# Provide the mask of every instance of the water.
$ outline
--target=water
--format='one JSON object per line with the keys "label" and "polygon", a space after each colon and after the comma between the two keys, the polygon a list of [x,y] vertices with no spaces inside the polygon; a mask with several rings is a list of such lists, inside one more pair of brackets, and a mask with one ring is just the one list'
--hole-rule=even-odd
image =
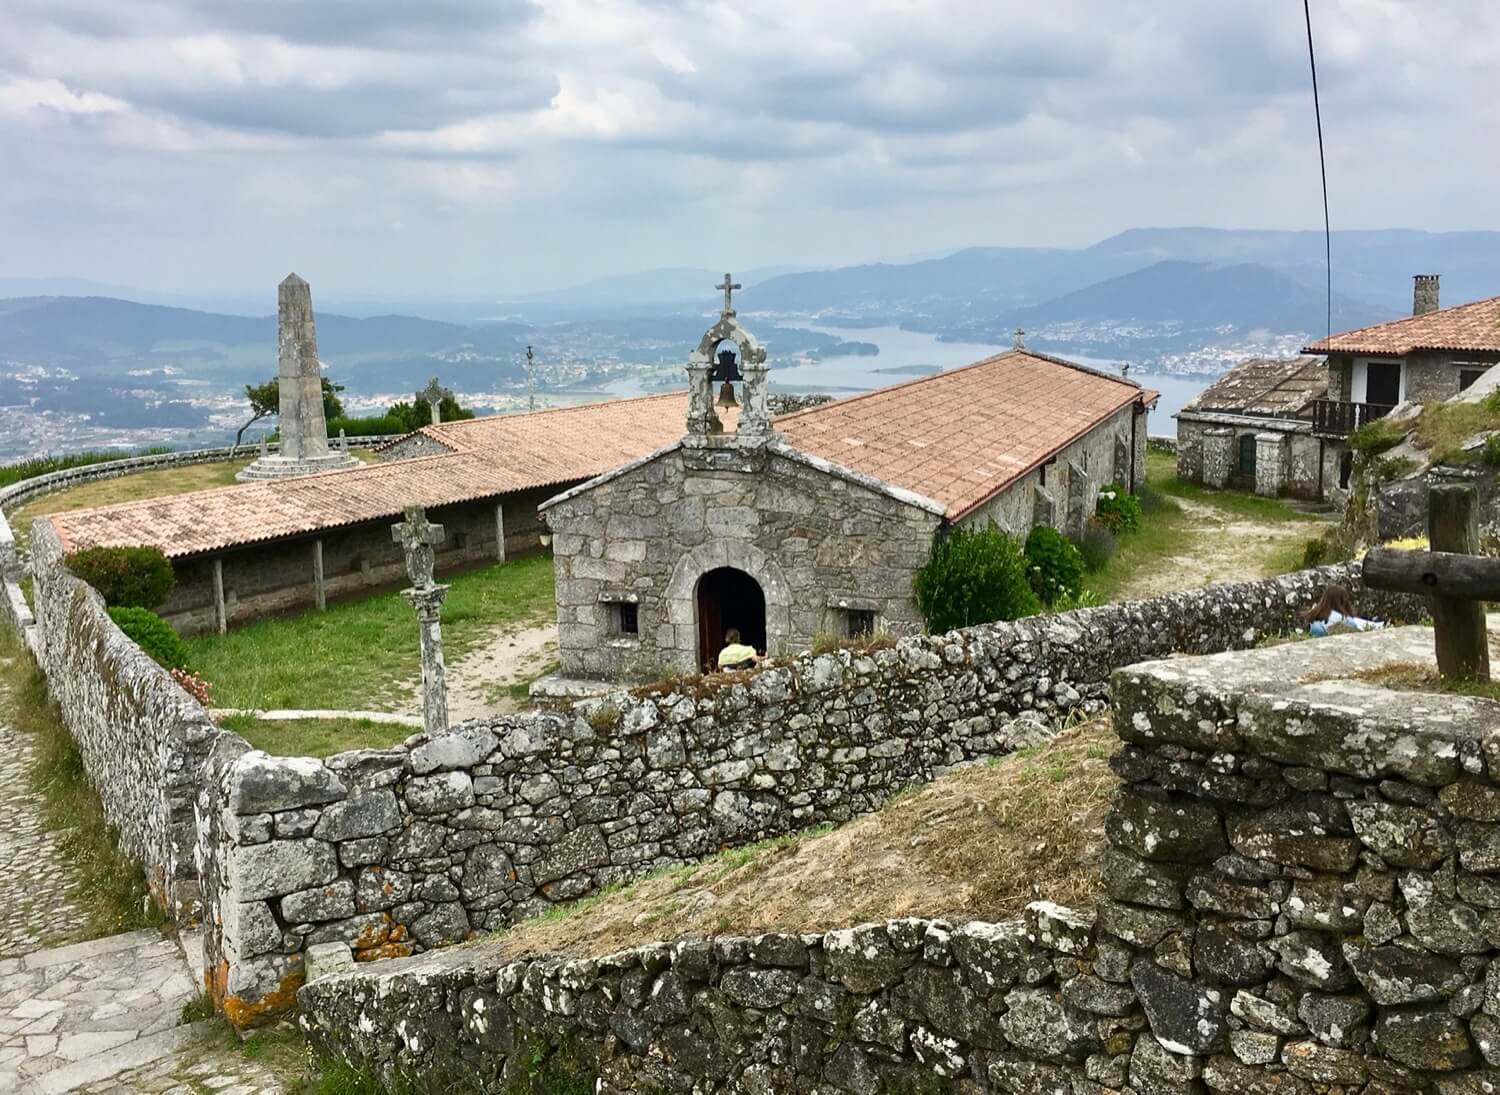
{"label": "water", "polygon": [[[859,329],[831,328],[807,325],[807,329],[849,340],[873,343],[881,348],[878,356],[833,356],[805,364],[777,367],[774,346],[768,347],[771,361],[770,388],[786,392],[822,392],[839,397],[907,381],[936,372],[974,363],[1010,347],[977,343],[941,341],[933,335],[890,327]],[[1212,378],[1157,374],[1132,373],[1131,379],[1161,394],[1160,402],[1150,416],[1148,430],[1154,434],[1174,434],[1176,429],[1171,417],[1206,386]],[[646,385],[643,377],[635,376],[614,380],[604,387],[610,394],[621,397],[662,390]],[[1118,374],[1120,361],[1069,354],[1061,355],[1076,363]]]}

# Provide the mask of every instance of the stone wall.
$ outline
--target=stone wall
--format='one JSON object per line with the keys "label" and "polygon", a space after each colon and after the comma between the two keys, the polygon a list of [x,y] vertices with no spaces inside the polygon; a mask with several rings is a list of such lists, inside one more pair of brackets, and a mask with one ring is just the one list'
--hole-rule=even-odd
{"label": "stone wall", "polygon": [[[437,738],[416,735],[399,748],[343,754],[324,760],[226,752],[213,764],[199,808],[215,878],[204,879],[218,936],[209,952],[222,958],[226,1010],[255,1019],[272,1011],[301,977],[305,951],[320,943],[347,943],[361,960],[407,954],[464,939],[474,929],[492,930],[660,866],[696,860],[709,852],[868,812],[897,790],[959,764],[1014,749],[1013,716],[1031,710],[1055,717],[1104,707],[1111,670],[1149,657],[1251,646],[1266,634],[1295,629],[1325,582],[1357,585],[1357,571],[1340,568],[900,641],[882,650],[798,656],[785,665],[693,683],[674,693],[616,694],[563,715],[530,712],[465,725]],[[1364,611],[1379,614],[1381,605],[1366,595]]]}
{"label": "stone wall", "polygon": [[[315,605],[314,544],[322,540],[325,599],[333,600],[406,584],[404,558],[389,529],[400,519],[395,516],[330,530],[320,535],[260,543],[210,556],[173,560],[178,586],[160,613],[185,635],[211,630],[216,626],[213,567],[216,557],[222,568],[227,620],[230,626],[277,613],[307,608]],[[430,520],[444,525],[446,538],[435,554],[438,573],[448,573],[498,560],[496,506],[503,504],[507,559],[536,554],[542,550],[539,537],[543,529],[536,507],[555,491],[551,487],[495,498],[434,508],[429,511]]]}
{"label": "stone wall", "polygon": [[[912,575],[926,560],[941,516],[861,477],[831,471],[813,458],[772,450],[746,456],[744,466],[714,470],[690,467],[691,455],[678,448],[550,502],[544,516],[553,533],[561,671],[568,677],[646,680],[699,668],[697,582],[707,571],[730,566],[755,578],[766,598],[766,644],[772,656],[810,647],[819,633],[849,634],[839,603],[875,612],[878,628],[900,635],[918,631],[923,626],[912,596]],[[636,633],[623,634],[616,620],[620,602],[635,605]]]}
{"label": "stone wall", "polygon": [[[1146,431],[1144,418],[1138,418],[1130,406],[1063,450],[1047,468],[1032,470],[963,520],[962,524],[983,526],[992,522],[1023,539],[1037,523],[1046,523],[1070,535],[1081,535],[1082,529],[1075,515],[1071,523],[1066,502],[1070,497],[1087,499],[1085,519],[1094,512],[1099,489],[1111,482],[1127,483],[1132,469],[1131,446],[1135,447],[1134,469],[1137,487],[1145,478]],[[1037,493],[1039,488],[1056,501],[1054,506],[1037,506]]]}
{"label": "stone wall", "polygon": [[79,749],[87,776],[97,792],[107,820],[119,829],[121,846],[144,866],[153,894],[170,916],[187,922],[196,918],[201,901],[194,861],[196,837],[194,810],[204,763],[219,732],[206,711],[110,621],[101,596],[62,566],[63,550],[48,525],[40,524],[32,542],[37,654],[51,693]]}
{"label": "stone wall", "polygon": [[[1494,736],[1500,704],[1437,695],[1400,708],[1384,690],[1347,677],[1431,655],[1431,631],[1410,629],[1303,644],[1123,669],[1114,680],[1115,725],[1125,744],[1110,762],[1123,781],[1108,813],[1098,901],[1087,911],[1034,902],[1020,920],[960,924],[910,918],[811,935],[779,934],[656,943],[597,958],[507,958],[481,947],[322,978],[301,990],[302,1026],[324,1051],[434,1089],[459,1073],[487,1089],[528,1079],[552,1052],[597,1078],[599,1092],[1005,1092],[1017,1095],[1417,1093],[1477,1095],[1500,1084],[1500,946],[1495,926],[1500,855],[1500,750]],[[1298,684],[1312,667],[1346,679]]]}

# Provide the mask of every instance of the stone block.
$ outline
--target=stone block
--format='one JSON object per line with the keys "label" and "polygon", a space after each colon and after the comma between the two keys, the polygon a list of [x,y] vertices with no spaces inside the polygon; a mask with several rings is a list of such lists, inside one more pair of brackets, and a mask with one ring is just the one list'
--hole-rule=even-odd
{"label": "stone block", "polygon": [[234,892],[243,900],[281,896],[324,884],[336,878],[339,872],[334,846],[314,840],[275,840],[268,843],[231,849],[229,875]]}
{"label": "stone block", "polygon": [[387,787],[367,790],[355,790],[344,800],[330,804],[324,808],[313,832],[318,839],[337,842],[377,836],[401,825],[401,813],[394,792]]}
{"label": "stone block", "polygon": [[416,777],[407,781],[404,790],[405,803],[413,813],[426,815],[437,814],[463,809],[474,804],[475,798],[471,778],[467,772],[449,771],[438,774]]}
{"label": "stone block", "polygon": [[308,947],[304,952],[304,962],[308,982],[353,968],[355,960],[349,944],[344,942],[329,942]]}

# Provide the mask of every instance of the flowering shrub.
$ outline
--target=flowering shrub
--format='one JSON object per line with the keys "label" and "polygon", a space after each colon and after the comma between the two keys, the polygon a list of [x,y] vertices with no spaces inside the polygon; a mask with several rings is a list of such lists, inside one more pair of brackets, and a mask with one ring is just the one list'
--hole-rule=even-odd
{"label": "flowering shrub", "polygon": [[1103,526],[1116,534],[1134,532],[1139,528],[1141,517],[1140,500],[1117,483],[1110,483],[1100,490],[1096,508],[1096,518]]}
{"label": "flowering shrub", "polygon": [[196,673],[179,668],[173,668],[169,671],[174,680],[200,704],[206,708],[211,706],[212,684]]}
{"label": "flowering shrub", "polygon": [[1084,562],[1079,549],[1053,528],[1040,524],[1028,535],[1024,548],[1028,579],[1033,590],[1045,605],[1050,606],[1061,600],[1074,597],[1081,591]]}

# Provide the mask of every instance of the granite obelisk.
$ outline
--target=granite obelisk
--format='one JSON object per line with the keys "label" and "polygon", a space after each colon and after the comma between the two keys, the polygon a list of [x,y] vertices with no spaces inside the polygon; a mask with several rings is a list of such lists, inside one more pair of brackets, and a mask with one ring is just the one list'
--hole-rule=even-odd
{"label": "granite obelisk", "polygon": [[360,462],[346,452],[330,452],[323,403],[321,368],[318,356],[314,315],[309,284],[293,272],[278,286],[278,335],[279,453],[258,459],[236,477],[243,480],[281,478],[355,466]]}

